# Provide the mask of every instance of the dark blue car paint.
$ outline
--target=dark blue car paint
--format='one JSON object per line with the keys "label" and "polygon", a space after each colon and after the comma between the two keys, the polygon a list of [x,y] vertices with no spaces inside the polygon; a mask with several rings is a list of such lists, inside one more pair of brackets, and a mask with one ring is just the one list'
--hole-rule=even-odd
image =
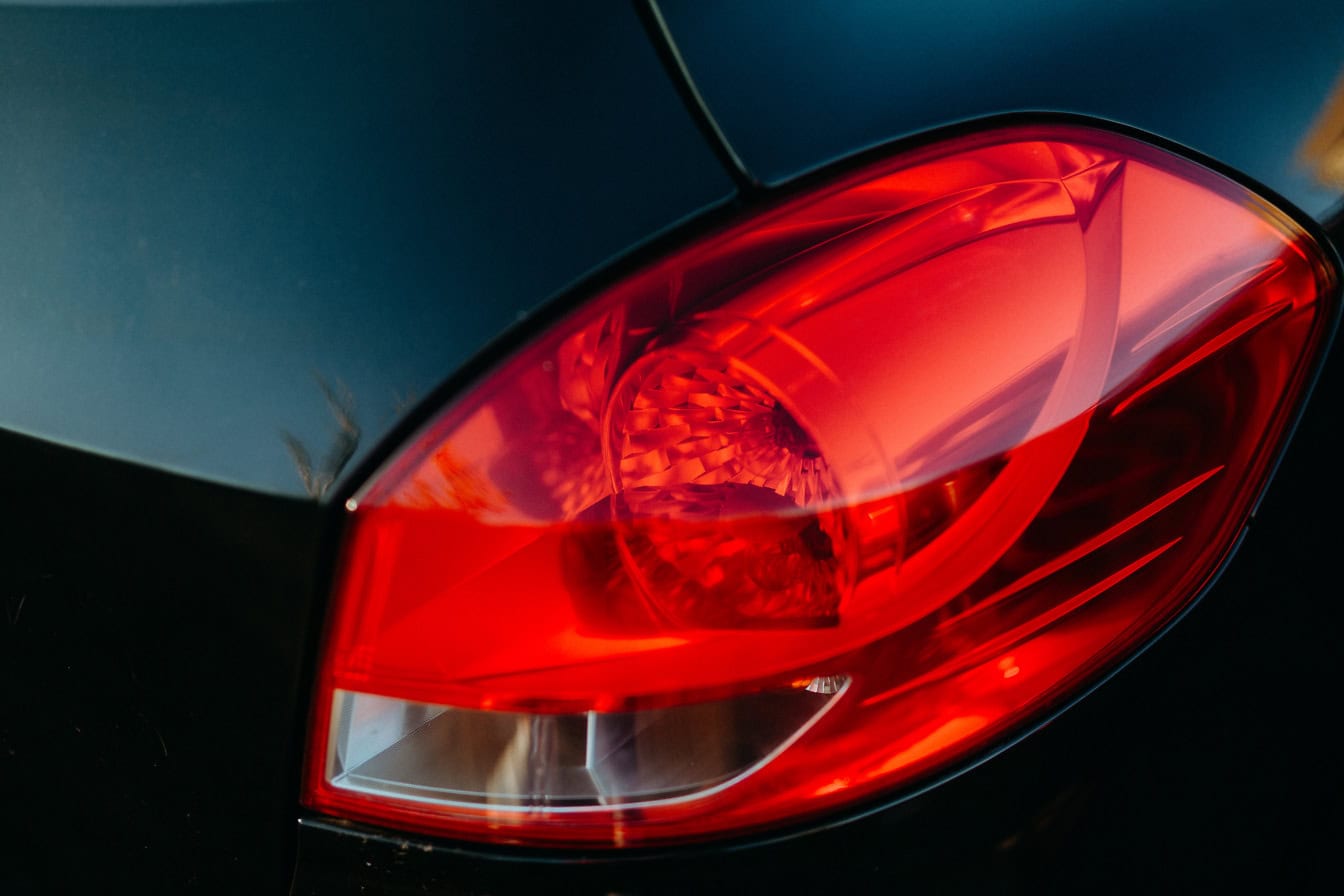
{"label": "dark blue car paint", "polygon": [[306,491],[291,448],[300,446],[317,468],[342,436],[319,383],[328,384],[360,429],[355,461],[411,406],[518,316],[616,254],[732,194],[732,184],[698,134],[630,8],[622,3],[464,5],[394,2],[215,4],[177,8],[0,8],[0,422],[5,428],[187,474],[287,495]]}
{"label": "dark blue car paint", "polygon": [[1151,0],[1107,4],[1080,0],[949,0],[937,3],[895,3],[867,0],[822,3],[722,0],[708,5],[690,0],[662,0],[657,4],[699,93],[748,171],[759,180],[773,185],[864,148],[917,132],[987,115],[1026,110],[1074,112],[1126,124],[1191,147],[1263,182],[1312,215],[1324,215],[1339,199],[1340,191],[1317,183],[1298,155],[1299,145],[1344,67],[1344,11],[1335,0],[1284,3]]}

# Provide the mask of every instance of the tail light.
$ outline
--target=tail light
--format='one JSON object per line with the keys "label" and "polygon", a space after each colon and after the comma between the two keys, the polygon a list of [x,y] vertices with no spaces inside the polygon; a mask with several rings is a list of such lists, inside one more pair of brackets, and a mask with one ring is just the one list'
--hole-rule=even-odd
{"label": "tail light", "polygon": [[1119,134],[1072,124],[1001,129],[942,142],[842,176],[690,244],[605,290],[517,351],[455,401],[349,503],[349,525],[319,685],[305,801],[332,814],[496,843],[620,845],[683,841],[778,824],[886,792],[969,757],[1060,704],[1146,642],[1210,581],[1247,521],[1326,342],[1338,289],[1326,251],[1295,223],[1240,185],[1194,162]]}

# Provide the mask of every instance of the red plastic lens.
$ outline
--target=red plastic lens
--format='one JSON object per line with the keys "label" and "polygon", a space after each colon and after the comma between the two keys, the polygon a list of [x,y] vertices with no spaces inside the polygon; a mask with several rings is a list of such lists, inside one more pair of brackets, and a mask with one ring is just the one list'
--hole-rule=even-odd
{"label": "red plastic lens", "polygon": [[514,354],[444,412],[354,502],[322,674],[306,801],[332,813],[469,838],[524,843],[629,844],[686,840],[778,824],[898,787],[975,752],[1056,705],[1144,643],[1196,595],[1227,555],[1264,483],[1324,343],[1336,296],[1335,273],[1311,237],[1247,189],[1191,161],[1109,131],[1062,125],[1002,129],[940,143],[855,172],[704,238],[613,286]]}

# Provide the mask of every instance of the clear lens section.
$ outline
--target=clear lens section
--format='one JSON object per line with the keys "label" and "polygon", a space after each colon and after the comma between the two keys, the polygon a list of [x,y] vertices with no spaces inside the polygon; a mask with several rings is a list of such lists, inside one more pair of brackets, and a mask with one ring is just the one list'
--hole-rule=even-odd
{"label": "clear lens section", "polygon": [[727,785],[766,763],[816,722],[846,689],[847,679],[837,675],[796,682],[795,686],[727,699],[650,710],[548,714],[462,709],[341,690],[334,691],[327,775],[334,786],[351,792],[437,803],[458,803],[512,809],[542,807],[552,810],[666,801],[701,795]]}

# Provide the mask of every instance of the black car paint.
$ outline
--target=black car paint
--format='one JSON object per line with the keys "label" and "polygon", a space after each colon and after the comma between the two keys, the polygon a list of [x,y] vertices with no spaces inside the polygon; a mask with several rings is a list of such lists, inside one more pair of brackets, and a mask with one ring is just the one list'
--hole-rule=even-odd
{"label": "black car paint", "polygon": [[[345,4],[118,10],[0,9],[0,135],[16,151],[0,157],[0,196],[7,204],[0,296],[11,338],[29,350],[4,356],[10,390],[49,416],[34,426],[1,397],[3,433],[5,522],[0,761],[0,890],[47,892],[133,881],[142,889],[321,892],[666,891],[752,889],[843,891],[935,886],[963,891],[1215,885],[1252,879],[1306,887],[1329,879],[1342,779],[1323,723],[1342,663],[1332,637],[1342,619],[1316,583],[1332,551],[1332,529],[1303,522],[1341,497],[1327,467],[1338,451],[1329,420],[1340,393],[1338,363],[1328,369],[1250,536],[1208,601],[1121,675],[1022,744],[928,793],[864,820],[773,845],[706,847],[630,860],[590,854],[538,865],[536,854],[432,842],[309,818],[294,828],[308,678],[345,494],[405,432],[411,412],[375,411],[366,393],[465,382],[475,356],[526,307],[557,308],[585,293],[564,285],[603,262],[631,263],[633,248],[713,205],[725,216],[732,183],[696,130],[631,7],[621,4],[555,9]],[[880,89],[843,104],[851,126],[779,129],[778,110],[795,86],[781,75],[717,77],[712,21],[692,33],[686,10],[668,5],[664,16],[709,109],[754,176],[771,183],[876,142],[985,112],[1051,105],[1024,92],[987,109],[978,82],[940,85],[938,121],[909,117]],[[1123,107],[1089,103],[1082,88],[1068,107],[1167,134],[1253,174],[1319,215],[1337,196],[1303,186],[1291,154],[1306,108],[1324,98],[1320,76],[1274,81],[1278,103],[1239,103],[1236,78],[1212,79],[1210,103],[1237,109],[1236,132],[1282,138],[1238,143],[1226,118],[1145,120],[1141,89]],[[282,438],[288,430],[319,455],[337,432],[313,372],[356,393],[363,416],[360,449],[324,502],[309,501]],[[1295,70],[1319,73],[1339,64],[1339,40],[1293,45]],[[160,402],[159,383],[198,357],[212,373],[175,402]],[[222,248],[257,296],[288,313],[262,319],[211,256]],[[82,50],[106,62],[97,87],[52,61]],[[390,135],[422,134],[415,146],[333,126],[347,110]],[[131,211],[166,243],[128,260]],[[148,343],[126,337],[157,288],[159,334]],[[355,284],[341,299],[303,296],[302,274]],[[158,346],[166,353],[141,380],[118,380],[117,369]],[[1090,66],[1120,71],[1135,57],[1083,45]],[[437,128],[432,111],[473,109],[469,133]],[[190,166],[164,164],[200,156],[211,190],[193,191]],[[780,14],[755,12],[746,38],[782,26]],[[183,256],[206,274],[184,287],[170,273]],[[469,277],[492,291],[463,301],[453,283]],[[205,420],[212,452],[194,451]],[[309,188],[285,193],[285,171]],[[1339,34],[1338,13],[1319,31]]]}

